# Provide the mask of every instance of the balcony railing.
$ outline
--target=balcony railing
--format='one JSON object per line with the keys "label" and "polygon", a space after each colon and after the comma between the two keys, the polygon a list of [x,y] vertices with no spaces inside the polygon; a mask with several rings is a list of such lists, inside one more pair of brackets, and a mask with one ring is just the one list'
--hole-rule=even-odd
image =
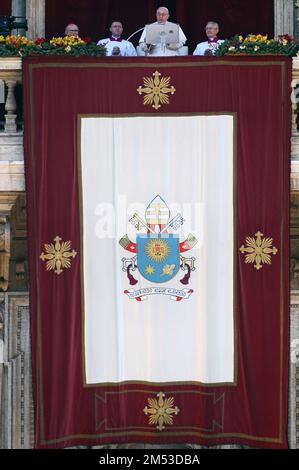
{"label": "balcony railing", "polygon": [[15,94],[15,90],[16,86],[22,82],[22,59],[17,57],[0,58],[0,78],[4,83],[7,89],[6,99],[5,104],[5,112],[4,119],[5,117],[4,128],[0,129],[0,130],[10,134],[17,132],[17,104]]}

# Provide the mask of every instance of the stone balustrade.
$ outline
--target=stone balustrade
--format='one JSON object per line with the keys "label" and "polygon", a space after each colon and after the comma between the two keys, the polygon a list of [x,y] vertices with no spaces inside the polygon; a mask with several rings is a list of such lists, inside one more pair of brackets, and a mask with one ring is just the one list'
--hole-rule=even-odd
{"label": "stone balustrade", "polygon": [[5,58],[0,58],[0,80],[3,81],[7,88],[7,95],[5,105],[5,120],[4,133],[17,133],[17,125],[16,121],[17,115],[17,106],[15,96],[15,88],[17,84],[22,82],[22,59],[18,57],[9,57]]}
{"label": "stone balustrade", "polygon": [[24,191],[25,187],[24,168],[23,135],[23,132],[17,130],[17,107],[15,95],[15,89],[16,85],[22,82],[22,59],[18,57],[0,57],[0,80],[4,82],[6,89],[5,114],[5,121],[4,128],[0,129],[0,191]]}

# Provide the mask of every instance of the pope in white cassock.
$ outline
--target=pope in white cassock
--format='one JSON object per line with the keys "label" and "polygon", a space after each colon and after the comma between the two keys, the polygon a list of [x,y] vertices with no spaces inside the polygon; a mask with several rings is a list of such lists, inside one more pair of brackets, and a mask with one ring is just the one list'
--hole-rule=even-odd
{"label": "pope in white cassock", "polygon": [[[180,50],[184,45],[187,39],[181,28],[179,26],[179,42],[174,44],[166,44],[165,46],[162,44],[148,44],[146,40],[146,30],[144,29],[139,41],[139,46],[147,55],[152,56],[176,56],[180,55]],[[157,22],[153,24],[160,24],[167,25],[169,17],[169,10],[165,7],[159,7],[156,13],[157,17]]]}
{"label": "pope in white cassock", "polygon": [[111,34],[110,38],[102,39],[98,41],[97,45],[104,45],[107,51],[107,56],[136,56],[137,54],[135,48],[131,42],[124,40],[121,36],[123,31],[123,27],[121,22],[113,21],[110,28]]}

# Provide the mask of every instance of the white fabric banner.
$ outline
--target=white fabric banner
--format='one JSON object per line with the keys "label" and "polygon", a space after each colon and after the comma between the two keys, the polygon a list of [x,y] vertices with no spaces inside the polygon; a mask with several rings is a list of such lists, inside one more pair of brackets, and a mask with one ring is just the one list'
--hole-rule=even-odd
{"label": "white fabric banner", "polygon": [[81,118],[81,163],[84,302],[85,354],[86,385],[124,381],[165,382],[199,382],[207,384],[234,382],[234,176],[234,124],[232,115],[207,116],[87,117]]}

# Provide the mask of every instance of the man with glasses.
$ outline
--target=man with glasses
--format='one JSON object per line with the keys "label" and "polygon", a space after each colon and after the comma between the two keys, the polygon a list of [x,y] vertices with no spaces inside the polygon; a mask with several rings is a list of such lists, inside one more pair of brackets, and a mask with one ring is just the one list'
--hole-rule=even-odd
{"label": "man with glasses", "polygon": [[79,37],[79,27],[75,24],[68,24],[65,29],[65,36],[72,36]]}
{"label": "man with glasses", "polygon": [[204,56],[205,55],[215,55],[218,48],[223,41],[223,40],[218,39],[219,27],[218,23],[211,21],[209,22],[208,22],[205,29],[207,37],[208,40],[204,42],[199,43],[196,48],[193,54],[194,55]]}

